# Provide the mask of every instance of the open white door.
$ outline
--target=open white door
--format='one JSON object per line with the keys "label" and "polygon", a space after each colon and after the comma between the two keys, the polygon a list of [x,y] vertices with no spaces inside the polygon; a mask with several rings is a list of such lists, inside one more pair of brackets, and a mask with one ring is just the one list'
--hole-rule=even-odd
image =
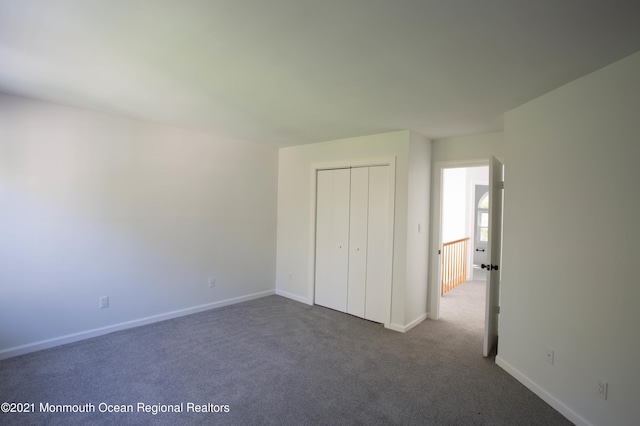
{"label": "open white door", "polygon": [[494,157],[491,157],[489,165],[489,233],[487,247],[487,254],[488,264],[482,264],[481,267],[487,270],[486,293],[486,306],[483,350],[483,354],[486,358],[497,343],[498,329],[499,299],[501,248],[502,214],[503,190],[503,166],[501,162]]}

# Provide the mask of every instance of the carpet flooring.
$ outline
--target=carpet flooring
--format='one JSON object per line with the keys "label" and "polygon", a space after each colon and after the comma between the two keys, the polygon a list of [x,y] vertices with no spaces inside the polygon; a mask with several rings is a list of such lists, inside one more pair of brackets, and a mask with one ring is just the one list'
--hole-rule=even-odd
{"label": "carpet flooring", "polygon": [[[570,422],[488,359],[481,357],[481,325],[462,321],[478,315],[459,310],[474,297],[463,293],[466,284],[443,298],[441,321],[426,320],[405,334],[384,329],[381,325],[318,306],[309,306],[277,296],[273,296],[119,332],[22,356],[0,361],[0,401],[33,403],[36,413],[0,413],[0,424],[103,425],[143,424],[156,425],[207,424],[255,425],[259,424],[290,425],[566,425]],[[90,412],[41,412],[48,404],[54,411],[85,410]],[[472,284],[465,289],[472,293],[481,291],[480,286]],[[130,412],[100,412],[118,408]],[[160,412],[170,408],[177,412]]]}
{"label": "carpet flooring", "polygon": [[440,320],[457,328],[463,328],[467,332],[481,338],[484,329],[485,311],[486,287],[486,281],[468,281],[441,297],[440,310]]}

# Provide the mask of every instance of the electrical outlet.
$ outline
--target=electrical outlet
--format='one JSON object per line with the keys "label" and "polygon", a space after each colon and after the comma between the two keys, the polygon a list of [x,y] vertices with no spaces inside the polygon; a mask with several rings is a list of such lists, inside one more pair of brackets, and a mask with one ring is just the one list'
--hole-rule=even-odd
{"label": "electrical outlet", "polygon": [[99,298],[99,307],[102,308],[107,308],[109,305],[109,300],[108,296],[103,296]]}
{"label": "electrical outlet", "polygon": [[213,278],[209,278],[209,288],[212,288],[216,286],[216,279],[212,277]]}
{"label": "electrical outlet", "polygon": [[546,362],[547,362],[552,365],[554,364],[554,350],[550,348],[547,347],[546,349],[545,356]]}
{"label": "electrical outlet", "polygon": [[602,399],[607,400],[608,387],[608,383],[602,380],[598,380],[597,387],[597,393]]}

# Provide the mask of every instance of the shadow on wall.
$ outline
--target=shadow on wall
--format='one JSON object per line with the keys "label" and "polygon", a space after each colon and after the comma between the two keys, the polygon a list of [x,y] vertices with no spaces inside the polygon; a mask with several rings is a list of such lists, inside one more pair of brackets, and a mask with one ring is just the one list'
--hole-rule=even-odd
{"label": "shadow on wall", "polygon": [[[209,135],[8,96],[0,95],[0,116],[4,117],[0,138],[0,280],[0,352],[7,349],[168,312],[267,291],[273,291],[276,225],[277,149],[243,142],[217,140]],[[110,296],[109,308],[99,309],[98,297]],[[216,277],[217,287],[208,288],[208,277]]]}

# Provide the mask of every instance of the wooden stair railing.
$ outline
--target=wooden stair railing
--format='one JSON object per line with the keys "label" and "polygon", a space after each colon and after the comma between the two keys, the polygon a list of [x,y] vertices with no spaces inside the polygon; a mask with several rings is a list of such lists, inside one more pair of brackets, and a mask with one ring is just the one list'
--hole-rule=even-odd
{"label": "wooden stair railing", "polygon": [[449,291],[455,288],[462,283],[466,281],[467,271],[467,258],[469,237],[445,243],[443,243],[442,258],[442,286],[441,295],[443,296]]}

